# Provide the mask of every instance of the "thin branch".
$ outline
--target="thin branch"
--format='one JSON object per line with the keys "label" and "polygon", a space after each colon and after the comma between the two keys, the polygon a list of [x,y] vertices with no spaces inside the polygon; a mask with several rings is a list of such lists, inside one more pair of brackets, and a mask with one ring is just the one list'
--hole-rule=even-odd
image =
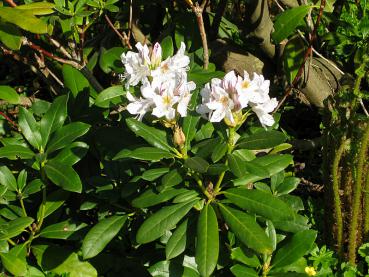
{"label": "thin branch", "polygon": [[133,2],[134,1],[130,0],[129,18],[129,24],[128,37],[128,41],[130,40],[132,31],[133,14]]}
{"label": "thin branch", "polygon": [[18,128],[17,124],[7,116],[4,112],[0,111],[0,115],[4,117],[10,124],[17,128]]}
{"label": "thin branch", "polygon": [[276,108],[273,113],[277,112],[279,109],[284,103],[288,97],[291,93],[293,89],[299,82],[301,78],[304,71],[306,62],[309,57],[311,56],[313,47],[313,44],[316,38],[317,30],[319,26],[323,13],[324,8],[326,3],[326,0],[321,0],[321,3],[318,15],[312,34],[310,35],[309,42],[309,46],[304,55],[303,63],[301,65],[299,69],[297,74],[292,82],[292,84],[287,88],[283,97]]}
{"label": "thin branch", "polygon": [[359,101],[362,108],[366,116],[369,117],[369,114],[361,98]]}
{"label": "thin branch", "polygon": [[12,0],[5,0],[5,2],[7,2],[11,7],[15,7],[18,5]]}
{"label": "thin branch", "polygon": [[132,49],[132,46],[130,45],[129,38],[124,31],[122,34],[115,28],[114,24],[113,24],[108,16],[108,15],[105,14],[105,19],[113,31],[117,34],[121,41],[123,45],[125,45],[130,49]]}

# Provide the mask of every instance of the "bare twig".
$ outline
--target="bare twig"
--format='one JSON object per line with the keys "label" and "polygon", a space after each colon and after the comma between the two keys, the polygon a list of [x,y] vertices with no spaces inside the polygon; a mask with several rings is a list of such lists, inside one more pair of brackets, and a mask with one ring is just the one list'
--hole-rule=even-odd
{"label": "bare twig", "polygon": [[117,34],[121,41],[123,45],[127,46],[130,49],[132,49],[132,46],[130,45],[129,36],[127,36],[125,32],[122,32],[122,34],[116,29],[114,25],[111,21],[109,17],[105,14],[105,19],[113,31]]}
{"label": "bare twig", "polygon": [[366,116],[369,117],[369,114],[361,98],[359,101],[362,108]]}
{"label": "bare twig", "polygon": [[133,4],[132,0],[130,0],[129,18],[129,24],[128,37],[128,41],[130,40],[132,31],[133,14]]}
{"label": "bare twig", "polygon": [[288,97],[291,93],[293,89],[299,82],[302,76],[305,66],[307,59],[311,56],[314,40],[315,42],[317,30],[319,26],[323,13],[324,8],[326,3],[326,0],[321,0],[320,8],[319,11],[313,31],[309,38],[309,46],[304,55],[303,63],[301,65],[291,85],[287,88],[283,97],[274,111],[274,113],[279,110],[279,109],[284,103]]}
{"label": "bare twig", "polygon": [[18,5],[12,0],[5,0],[5,2],[7,2],[11,7],[15,7]]}
{"label": "bare twig", "polygon": [[11,125],[17,128],[17,124],[11,119],[9,118],[11,117],[7,116],[4,112],[0,111],[0,115],[4,117]]}
{"label": "bare twig", "polygon": [[185,0],[185,1],[190,7],[196,16],[196,18],[201,38],[203,47],[203,49],[204,69],[208,69],[209,61],[209,54],[207,40],[205,28],[202,13],[207,4],[207,0],[203,0],[203,1],[200,7],[198,3],[195,4],[195,6],[191,0]]}

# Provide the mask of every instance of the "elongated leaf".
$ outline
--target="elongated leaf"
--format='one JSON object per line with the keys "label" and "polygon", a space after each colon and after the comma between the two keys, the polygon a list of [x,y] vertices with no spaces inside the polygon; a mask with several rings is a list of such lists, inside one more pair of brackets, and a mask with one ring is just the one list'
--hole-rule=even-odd
{"label": "elongated leaf", "polygon": [[152,127],[150,127],[141,122],[138,121],[132,118],[128,118],[126,121],[128,127],[137,135],[143,138],[144,139],[150,144],[155,147],[165,150],[170,151],[174,149],[169,145],[167,139],[166,134],[165,132]]}
{"label": "elongated leaf", "polygon": [[132,158],[141,160],[158,161],[162,159],[169,158],[173,158],[174,156],[175,155],[165,150],[153,147],[141,147],[131,151],[127,151],[127,149],[124,149],[117,154],[112,160],[116,160],[126,158]]}
{"label": "elongated leaf", "polygon": [[166,250],[165,248],[166,255],[166,259],[169,260],[176,257],[184,252],[185,248],[186,248],[187,236],[187,229],[188,221],[187,219],[178,227],[177,227],[168,241],[166,245]]}
{"label": "elongated leaf", "polygon": [[[16,90],[9,86],[0,85],[0,99],[2,99],[10,103],[11,104],[18,104],[20,100],[19,94],[15,91]],[[0,33],[1,31],[1,26],[3,25],[0,25]]]}
{"label": "elongated leaf", "polygon": [[35,153],[27,147],[20,145],[7,145],[1,148],[0,149],[0,157],[3,158],[7,158],[11,160],[15,160],[19,158],[22,159],[30,159],[34,157]]}
{"label": "elongated leaf", "polygon": [[199,200],[197,200],[186,203],[183,203],[165,207],[161,209],[157,212],[149,217],[140,227],[137,233],[136,237],[136,241],[141,244],[144,244],[155,240],[162,236],[166,231],[172,229],[189,211],[195,204]]}
{"label": "elongated leaf", "polygon": [[275,43],[279,43],[293,33],[296,27],[304,23],[304,18],[312,7],[307,5],[296,7],[285,11],[279,15],[274,23],[274,31],[271,36]]}
{"label": "elongated leaf", "polygon": [[169,172],[169,168],[157,168],[153,169],[147,170],[142,174],[141,178],[148,181],[152,181],[155,180],[166,173]]}
{"label": "elongated leaf", "polygon": [[64,148],[51,160],[56,161],[60,163],[71,166],[73,165],[82,159],[86,154],[89,148],[89,145],[83,142],[80,142],[76,141]]}
{"label": "elongated leaf", "polygon": [[73,192],[79,192],[79,194],[82,190],[82,184],[80,179],[78,175],[71,166],[65,165],[59,162],[54,160],[55,161],[49,160],[45,166],[45,171],[47,176],[52,182],[58,186],[59,186],[65,190]]}
{"label": "elongated leaf", "polygon": [[238,142],[237,145],[238,148],[243,148],[251,150],[255,150],[262,149],[271,148],[278,145],[282,143],[286,140],[286,136],[282,133],[278,131],[273,130],[265,131],[267,130],[263,130],[256,132],[256,133],[246,137],[241,137]]}
{"label": "elongated leaf", "polygon": [[8,271],[15,276],[24,276],[27,272],[27,265],[26,261],[16,256],[15,254],[11,253],[0,253],[1,260],[2,264],[5,268]]}
{"label": "elongated leaf", "polygon": [[31,112],[27,110],[22,107],[20,107],[19,112],[19,118],[18,123],[21,129],[21,131],[24,136],[31,145],[37,149],[40,149],[42,141],[40,131],[40,127],[37,123]]}
{"label": "elongated leaf", "polygon": [[304,230],[293,235],[283,247],[279,249],[272,260],[272,268],[278,268],[289,265],[301,258],[305,254],[310,250],[316,238],[317,232],[313,230]]}
{"label": "elongated leaf", "polygon": [[213,150],[211,157],[212,161],[215,163],[222,159],[225,154],[227,153],[228,147],[227,143],[226,142],[222,142],[218,144],[217,144]]}
{"label": "elongated leaf", "polygon": [[214,270],[217,264],[219,252],[219,235],[217,218],[215,213],[211,205],[207,203],[204,207],[200,213],[197,226],[197,237],[196,252],[195,256],[198,270],[201,275],[205,277],[210,276]]}
{"label": "elongated leaf", "polygon": [[[22,34],[16,26],[12,24],[1,22],[0,23],[0,41],[6,46],[12,50],[19,50],[21,46],[22,40]],[[18,93],[16,97],[12,96],[11,98],[11,102],[17,101],[17,102],[13,104],[19,103],[20,97],[19,99]],[[3,97],[2,92],[0,92],[0,99],[4,98]]]}
{"label": "elongated leaf", "polygon": [[1,223],[0,226],[0,240],[6,240],[14,237],[22,233],[28,226],[32,224],[33,220],[32,218],[28,217],[21,217],[14,220],[5,223]]}
{"label": "elongated leaf", "polygon": [[82,254],[84,259],[88,259],[94,257],[100,253],[106,246],[117,234],[120,230],[127,219],[127,216],[111,216],[113,217],[106,218],[102,220],[89,231],[83,241],[82,246]]}
{"label": "elongated leaf", "polygon": [[303,64],[305,51],[305,46],[301,38],[297,37],[289,40],[285,47],[283,51],[283,66],[285,74],[290,85],[293,81],[296,76],[301,65]]}
{"label": "elongated leaf", "polygon": [[272,253],[273,249],[272,242],[265,233],[263,229],[256,223],[255,217],[240,211],[219,203],[220,210],[227,224],[231,229],[234,234],[248,247],[260,253],[264,254],[268,254]]}
{"label": "elongated leaf", "polygon": [[167,201],[171,199],[179,194],[189,190],[183,189],[175,189],[171,188],[169,189],[164,191],[160,193],[157,193],[152,189],[146,191],[132,201],[132,206],[138,208],[145,208],[159,204]]}
{"label": "elongated leaf", "polygon": [[[47,195],[47,199],[45,204],[44,217],[45,218],[47,217],[61,207],[68,198],[70,194],[69,192],[61,190],[57,190]],[[38,221],[40,220],[42,211],[42,204],[41,204],[38,211],[37,216]]]}
{"label": "elongated leaf", "polygon": [[175,186],[179,184],[183,181],[182,175],[180,173],[178,169],[173,169],[168,173],[164,175],[161,181],[161,185],[158,188],[159,191],[162,191],[170,188]]}
{"label": "elongated leaf", "polygon": [[47,145],[46,149],[48,153],[52,153],[53,151],[58,150],[65,147],[66,146],[70,145],[74,140],[83,135],[87,133],[90,127],[90,125],[80,122],[75,122],[64,126],[54,132],[48,144]]}
{"label": "elongated leaf", "polygon": [[200,157],[193,157],[186,159],[184,165],[188,168],[192,169],[197,172],[204,173],[206,172],[209,166],[209,164],[207,161]]}
{"label": "elongated leaf", "polygon": [[234,188],[228,190],[224,192],[225,196],[233,203],[237,205],[237,206],[250,212],[264,217],[273,221],[282,220],[290,220],[294,218],[294,213],[292,209],[284,202],[276,197],[268,193],[254,189]]}
{"label": "elongated leaf", "polygon": [[173,46],[173,42],[171,36],[166,36],[161,42],[162,54],[162,59],[164,60],[168,57],[173,55],[174,50]]}
{"label": "elongated leaf", "polygon": [[70,65],[68,65],[64,64],[62,70],[63,77],[64,81],[66,87],[69,88],[74,98],[81,92],[85,90],[86,89],[88,90],[90,86],[88,81],[80,71]]}
{"label": "elongated leaf", "polygon": [[244,161],[239,157],[233,154],[228,154],[228,159],[229,167],[234,175],[238,177],[240,177],[244,176],[246,172],[245,161]]}
{"label": "elongated leaf", "polygon": [[191,142],[194,138],[196,134],[196,128],[198,123],[200,119],[200,116],[187,115],[183,120],[183,125],[182,130],[185,136],[185,147],[187,150],[190,149],[190,144]]}
{"label": "elongated leaf", "polygon": [[33,2],[35,3],[31,3],[22,5],[19,5],[13,8],[21,10],[26,10],[31,11],[33,15],[45,15],[50,14],[54,12],[53,7],[54,9],[55,4],[47,2]]}
{"label": "elongated leaf", "polygon": [[42,118],[40,124],[40,128],[42,140],[42,147],[44,150],[51,134],[52,133],[63,125],[67,115],[67,107],[68,95],[63,95],[65,96],[60,96],[55,99],[48,110]]}
{"label": "elongated leaf", "polygon": [[40,237],[55,239],[67,239],[71,237],[75,232],[83,228],[87,227],[87,224],[84,223],[77,225],[69,220],[67,220],[62,222],[50,225],[40,231]]}
{"label": "elongated leaf", "polygon": [[48,29],[48,27],[46,23],[42,20],[38,18],[33,15],[32,11],[15,9],[10,7],[0,7],[0,18],[10,23],[14,24],[23,29],[30,32],[38,34],[42,34],[47,33]]}
{"label": "elongated leaf", "polygon": [[15,191],[17,191],[17,182],[14,176],[7,166],[0,166],[0,185],[4,186],[8,188],[8,190]]}
{"label": "elongated leaf", "polygon": [[120,86],[113,86],[106,89],[99,93],[95,100],[95,105],[102,108],[108,108],[112,106],[114,106],[123,102],[124,100],[123,96],[127,93],[126,92],[123,87],[124,86],[118,85]]}
{"label": "elongated leaf", "polygon": [[259,276],[255,270],[251,268],[243,266],[243,265],[236,264],[230,268],[231,272],[233,273],[235,277],[257,277]]}

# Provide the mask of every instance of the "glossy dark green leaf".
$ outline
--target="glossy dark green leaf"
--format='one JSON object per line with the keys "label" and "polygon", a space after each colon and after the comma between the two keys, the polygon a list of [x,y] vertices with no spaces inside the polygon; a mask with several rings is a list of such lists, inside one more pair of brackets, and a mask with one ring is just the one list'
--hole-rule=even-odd
{"label": "glossy dark green leaf", "polygon": [[77,141],[70,144],[61,150],[52,160],[67,165],[71,166],[75,164],[83,158],[86,154],[89,148],[89,145],[83,142],[79,142]]}
{"label": "glossy dark green leaf", "polygon": [[305,46],[302,39],[300,37],[296,37],[291,39],[290,39],[284,48],[283,53],[283,68],[289,84],[292,84],[293,81],[296,76],[301,65],[303,64],[304,60],[305,50],[306,52]]}
{"label": "glossy dark green leaf", "polygon": [[164,175],[161,181],[161,185],[158,188],[159,191],[162,191],[170,188],[175,186],[179,184],[183,181],[183,178],[181,174],[178,169],[174,169]]}
{"label": "glossy dark green leaf", "polygon": [[299,259],[308,252],[311,248],[316,238],[317,232],[313,230],[304,230],[293,235],[276,253],[272,261],[271,266],[274,268],[278,268],[286,266],[291,264]]}
{"label": "glossy dark green leaf", "polygon": [[207,172],[210,175],[218,175],[225,171],[229,170],[229,167],[227,165],[223,164],[213,164],[209,165]]}
{"label": "glossy dark green leaf", "polygon": [[198,270],[201,276],[207,277],[211,275],[215,268],[217,264],[219,253],[219,234],[217,218],[214,210],[210,204],[206,204],[201,211],[199,217],[197,225],[197,235],[196,252],[195,257],[197,265]]}
{"label": "glossy dark green leaf", "polygon": [[22,133],[27,140],[31,145],[37,149],[40,149],[42,142],[40,131],[40,126],[36,121],[32,113],[28,110],[20,106],[19,111],[19,116],[18,123]]}
{"label": "glossy dark green leaf", "polygon": [[99,93],[95,100],[95,105],[102,108],[108,108],[112,106],[115,106],[122,103],[125,99],[122,97],[126,94],[126,90],[124,90],[123,86],[119,85],[117,86],[113,86],[106,89]]}
{"label": "glossy dark green leaf", "polygon": [[182,130],[185,136],[185,147],[187,150],[190,149],[190,144],[191,142],[194,138],[196,134],[197,128],[196,130],[199,120],[200,120],[200,116],[188,115],[183,120],[183,125]]}
{"label": "glossy dark green leaf", "polygon": [[174,52],[173,43],[171,36],[167,36],[162,40],[160,44],[162,49],[162,59],[164,60],[168,57],[172,56]]}
{"label": "glossy dark green leaf", "polygon": [[62,126],[67,116],[67,106],[68,96],[64,95],[56,98],[48,110],[42,118],[40,124],[40,128],[42,140],[42,147],[44,150],[51,134]]}
{"label": "glossy dark green leaf", "polygon": [[186,248],[187,236],[187,229],[188,221],[187,219],[177,227],[168,241],[166,245],[165,251],[166,253],[166,259],[168,260],[172,259],[176,257],[184,252]]}
{"label": "glossy dark green leaf", "polygon": [[252,161],[250,162],[245,162],[244,165],[248,173],[259,177],[264,179],[270,176],[270,172],[269,172],[268,168],[256,163],[253,163]]}
{"label": "glossy dark green leaf", "polygon": [[180,203],[192,201],[192,200],[199,199],[199,195],[197,191],[193,190],[184,190],[184,191],[175,197],[172,201],[174,203]]}
{"label": "glossy dark green leaf", "polygon": [[260,266],[261,266],[260,260],[254,251],[245,247],[235,247],[237,248],[233,248],[231,254],[231,259],[235,261],[240,262],[251,267],[256,268]]}
{"label": "glossy dark green leaf", "polygon": [[235,277],[257,277],[259,276],[255,270],[253,269],[242,265],[236,264],[237,265],[233,265],[230,269],[231,271]]}
{"label": "glossy dark green leaf", "polygon": [[272,253],[273,249],[271,240],[267,236],[262,228],[257,224],[254,216],[249,215],[244,212],[237,210],[225,205],[219,203],[220,210],[223,216],[225,221],[232,231],[238,238],[242,242],[248,247],[260,253],[264,254],[268,254]]}
{"label": "glossy dark green leaf", "polygon": [[[0,41],[7,47],[12,50],[19,50],[21,46],[22,40],[22,34],[18,28],[15,25],[3,22],[1,22],[0,25]],[[2,94],[0,91],[0,99],[2,99]],[[12,97],[12,101],[16,100],[17,99]]]}
{"label": "glossy dark green leaf", "polygon": [[283,231],[288,232],[297,233],[297,232],[309,229],[311,227],[308,222],[308,218],[298,214],[297,215],[296,213],[294,218],[289,220],[281,220],[273,221],[275,228]]}
{"label": "glossy dark green leaf", "polygon": [[159,204],[167,201],[171,199],[179,194],[184,192],[188,190],[184,189],[177,189],[169,188],[169,189],[162,191],[164,192],[157,193],[152,189],[150,189],[146,191],[132,201],[132,206],[138,208],[145,208]]}
{"label": "glossy dark green leaf", "polygon": [[46,23],[42,20],[33,15],[32,11],[25,10],[21,10],[10,7],[0,7],[0,18],[5,21],[14,24],[23,29],[30,32],[38,34],[42,34],[47,33],[48,29],[48,27]]}
{"label": "glossy dark green leaf", "polygon": [[244,161],[239,157],[233,154],[229,154],[227,155],[229,167],[232,172],[235,176],[240,177],[244,176],[246,172],[245,161]]}
{"label": "glossy dark green leaf", "polygon": [[278,195],[282,195],[287,194],[291,192],[296,189],[300,182],[300,179],[296,177],[286,177],[283,182],[276,186],[276,190],[278,194]]}
{"label": "glossy dark green leaf", "polygon": [[27,183],[27,172],[24,168],[18,175],[17,182],[18,191],[22,191],[26,185]]}
{"label": "glossy dark green leaf", "polygon": [[184,164],[186,167],[191,169],[197,172],[204,173],[206,172],[209,166],[209,164],[207,161],[200,157],[193,157],[186,159]]}
{"label": "glossy dark green leaf", "polygon": [[46,149],[48,153],[52,153],[54,151],[58,150],[67,146],[71,144],[77,138],[82,136],[87,133],[91,125],[80,122],[73,122],[62,127],[55,131],[51,137],[51,138],[47,145]]}
{"label": "glossy dark green leaf", "polygon": [[132,158],[141,160],[158,161],[162,159],[176,157],[171,153],[166,150],[161,149],[153,147],[141,147],[131,151],[127,151],[127,149],[124,149],[117,154],[112,160],[116,160],[126,158]]}
{"label": "glossy dark green leaf", "polygon": [[7,166],[0,166],[0,185],[5,186],[9,189],[7,190],[16,191],[17,191],[18,185],[17,187],[17,182],[14,176]]}
{"label": "glossy dark green leaf", "polygon": [[285,11],[279,15],[274,23],[274,31],[271,36],[275,43],[277,44],[279,43],[293,33],[296,27],[304,23],[304,18],[308,13],[312,7],[308,5],[303,5],[293,8],[289,9]]}
{"label": "glossy dark green leaf", "polygon": [[8,271],[15,276],[24,276],[27,272],[27,265],[26,261],[18,257],[12,253],[0,253],[1,260],[2,264],[5,268]]}
{"label": "glossy dark green leaf", "polygon": [[[69,192],[61,190],[57,190],[47,195],[47,196],[45,204],[44,217],[45,218],[52,214],[54,212],[64,204],[64,203],[68,198],[70,194]],[[43,207],[43,205],[41,204],[37,213],[37,217],[38,221],[40,220]]]}
{"label": "glossy dark green leaf", "polygon": [[1,148],[0,149],[0,157],[3,158],[7,158],[11,160],[15,160],[19,158],[22,159],[30,159],[34,157],[35,153],[27,147],[20,145],[7,145]]}
{"label": "glossy dark green leaf", "polygon": [[170,172],[169,171],[169,168],[165,168],[167,167],[163,168],[159,168],[151,169],[144,171],[144,172],[141,176],[142,179],[149,181],[153,181],[157,179],[166,173]]}
{"label": "glossy dark green leaf", "polygon": [[154,147],[169,151],[172,151],[173,149],[168,143],[167,139],[166,134],[165,132],[152,127],[148,126],[143,123],[132,118],[127,118],[126,122],[129,128],[137,135],[141,137]]}
{"label": "glossy dark green leaf", "polygon": [[70,90],[74,98],[81,92],[82,92],[87,89],[88,90],[90,86],[89,82],[88,81],[80,71],[70,65],[64,64],[62,70],[63,77],[65,86]]}
{"label": "glossy dark green leaf", "polygon": [[167,230],[171,230],[190,210],[195,204],[199,200],[197,200],[186,203],[183,203],[161,208],[160,210],[152,215],[147,219],[144,222],[140,227],[137,233],[136,237],[136,241],[141,244],[144,244],[155,240],[162,236]]}
{"label": "glossy dark green leaf", "polygon": [[103,219],[97,224],[93,227],[91,229],[87,234],[84,239],[82,245],[82,254],[84,259],[88,259],[94,257],[100,253],[106,246],[118,233],[124,224],[127,219],[127,216],[116,216],[118,215]]}
{"label": "glossy dark green leaf", "polygon": [[124,51],[124,48],[120,47],[114,47],[107,50],[103,48],[102,48],[100,53],[99,64],[100,68],[105,72],[103,73],[109,73],[113,71],[117,73],[123,73],[123,66],[121,60],[121,56]]}
{"label": "glossy dark green leaf", "polygon": [[[10,103],[11,104],[18,104],[20,100],[20,97],[16,90],[9,86],[1,85],[0,86],[0,99],[4,100]],[[2,26],[0,22],[0,39],[1,37],[1,26]]]}
{"label": "glossy dark green leaf", "polygon": [[14,237],[22,233],[26,228],[32,224],[33,220],[32,218],[28,217],[20,217],[16,219],[5,223],[1,223],[0,226],[0,240],[6,240]]}
{"label": "glossy dark green leaf", "polygon": [[214,163],[215,163],[222,159],[227,152],[228,148],[228,144],[226,142],[222,142],[218,144],[217,144],[213,150],[212,155],[211,153],[211,158]]}
{"label": "glossy dark green leaf", "polygon": [[83,223],[78,225],[74,223],[70,220],[65,221],[50,225],[41,230],[40,235],[40,237],[54,239],[64,239],[64,240],[69,238],[77,231],[82,229],[83,228],[87,227],[87,224]]}
{"label": "glossy dark green leaf", "polygon": [[50,160],[46,163],[45,167],[45,171],[48,178],[56,185],[68,191],[81,193],[82,189],[82,184],[80,179],[78,175],[74,169],[70,165],[65,165],[57,161]]}
{"label": "glossy dark green leaf", "polygon": [[236,188],[226,190],[223,194],[233,203],[239,207],[250,212],[254,214],[260,215],[264,217],[273,221],[276,220],[290,220],[294,218],[294,213],[292,209],[284,202],[275,196],[265,192],[254,189]]}
{"label": "glossy dark green leaf", "polygon": [[237,145],[238,148],[243,148],[251,150],[257,150],[262,149],[271,148],[278,145],[282,143],[286,140],[286,136],[282,133],[278,131],[272,130],[261,130],[252,135],[246,136],[241,137],[238,142]]}

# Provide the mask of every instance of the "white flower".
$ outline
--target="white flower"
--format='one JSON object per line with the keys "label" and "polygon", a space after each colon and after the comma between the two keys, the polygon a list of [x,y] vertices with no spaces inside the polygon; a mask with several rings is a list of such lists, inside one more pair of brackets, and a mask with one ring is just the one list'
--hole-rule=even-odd
{"label": "white flower", "polygon": [[151,99],[137,98],[133,96],[130,92],[127,92],[127,98],[131,103],[128,104],[127,107],[128,112],[134,115],[137,115],[137,119],[141,121],[144,115],[151,110],[154,103]]}
{"label": "white flower", "polygon": [[161,87],[153,87],[156,93],[155,94],[153,98],[154,104],[155,102],[155,107],[153,110],[152,115],[153,115],[159,118],[164,117],[169,121],[173,120],[175,118],[176,112],[175,108],[173,106],[178,103],[179,99],[179,96],[174,95],[175,86],[175,82],[173,81],[169,81],[164,83],[159,83]]}
{"label": "white flower", "polygon": [[250,95],[250,100],[248,100],[254,104],[261,104],[266,102],[270,100],[269,93],[270,82],[269,80],[265,80],[263,75],[259,75],[256,73],[254,73],[254,77],[251,83],[252,92]]}
{"label": "white flower", "polygon": [[273,116],[268,113],[271,113],[277,107],[278,103],[276,99],[277,98],[273,98],[261,104],[257,104],[252,106],[252,110],[255,112],[259,119],[259,120],[263,126],[272,126],[275,122]]}
{"label": "white flower", "polygon": [[177,112],[183,117],[187,116],[187,113],[188,105],[190,101],[192,96],[191,91],[195,89],[197,85],[193,82],[182,81],[178,86],[177,85],[176,91],[179,96],[179,98],[177,108]]}

